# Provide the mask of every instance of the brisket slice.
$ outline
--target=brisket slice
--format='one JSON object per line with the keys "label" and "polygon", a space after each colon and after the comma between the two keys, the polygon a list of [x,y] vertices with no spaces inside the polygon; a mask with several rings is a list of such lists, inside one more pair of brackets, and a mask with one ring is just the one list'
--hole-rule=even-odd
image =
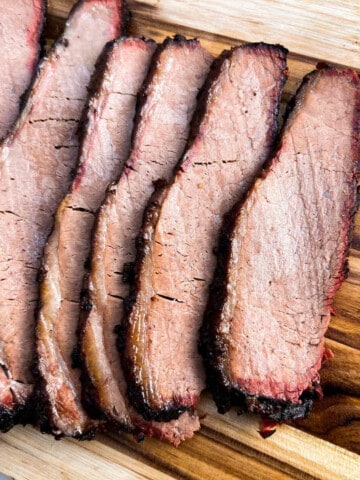
{"label": "brisket slice", "polygon": [[42,380],[39,385],[41,405],[46,415],[42,417],[42,430],[51,430],[55,435],[83,436],[96,427],[96,423],[90,419],[81,406],[80,370],[72,368],[72,352],[77,343],[76,333],[80,312],[80,300],[86,261],[89,255],[94,215],[104,199],[107,186],[118,177],[130,150],[131,135],[136,103],[136,96],[146,76],[156,43],[133,38],[121,38],[107,46],[96,69],[92,84],[93,92],[89,103],[80,150],[80,165],[70,191],[60,205],[55,216],[55,226],[45,248],[42,279],[40,289],[41,306],[39,310],[37,328],[38,370]]}
{"label": "brisket slice", "polygon": [[234,209],[224,228],[222,252],[202,332],[202,350],[204,354],[207,373],[207,381],[220,411],[224,412],[233,404],[240,405],[242,409],[262,413],[272,420],[279,421],[305,416],[310,410],[315,391],[319,389],[319,372],[324,351],[324,336],[330,317],[332,298],[346,275],[346,264],[352,220],[356,205],[356,178],[359,156],[360,80],[354,71],[326,68],[309,74],[298,91],[293,108],[283,130],[280,146],[265,174],[255,184],[247,198]]}
{"label": "brisket slice", "polygon": [[121,428],[141,430],[146,434],[159,436],[176,444],[182,439],[192,435],[192,431],[199,427],[198,421],[188,415],[171,425],[147,423],[129,406],[126,396],[126,387],[117,349],[114,328],[123,319],[123,299],[130,293],[124,281],[128,268],[123,265],[135,261],[135,238],[141,226],[142,215],[153,188],[153,181],[160,177],[169,177],[174,166],[184,150],[189,130],[189,126],[196,104],[196,97],[207,75],[212,58],[196,40],[186,40],[178,35],[174,40],[168,39],[158,49],[141,96],[134,132],[130,157],[118,183],[110,188],[107,197],[98,214],[93,236],[91,263],[87,294],[84,300],[84,319],[81,331],[81,354],[87,375],[87,385],[91,387],[90,394],[84,391],[85,399],[95,398],[97,406],[107,417]]}
{"label": "brisket slice", "polygon": [[19,112],[20,99],[29,85],[35,70],[39,56],[40,38],[44,21],[46,6],[46,0],[32,0],[34,1],[1,2],[0,31],[0,40],[1,48],[0,59],[1,63],[0,78],[1,91],[0,100],[0,139],[4,138],[10,128],[13,124]]}
{"label": "brisket slice", "polygon": [[127,379],[130,399],[146,419],[160,419],[176,418],[180,412],[196,408],[199,396],[205,385],[205,377],[197,348],[198,334],[208,295],[208,289],[215,267],[215,250],[223,215],[248,188],[272,149],[277,127],[277,117],[282,88],[286,75],[286,52],[282,47],[262,44],[245,45],[224,53],[213,72],[207,91],[202,101],[202,118],[197,127],[197,134],[181,162],[172,184],[161,192],[151,214],[146,216],[138,243],[136,274],[131,307],[126,325],[123,365]]}
{"label": "brisket slice", "polygon": [[38,302],[39,289],[37,278],[44,245],[51,228],[56,208],[68,189],[77,158],[78,142],[76,135],[79,120],[87,95],[86,89],[97,57],[106,43],[118,34],[121,26],[122,6],[118,0],[108,1],[80,1],[74,8],[67,22],[65,31],[41,64],[21,114],[10,134],[0,146],[0,276],[1,280],[0,301],[0,429],[5,430],[13,425],[17,415],[27,404],[32,390],[33,377],[31,371],[34,353],[34,311]]}

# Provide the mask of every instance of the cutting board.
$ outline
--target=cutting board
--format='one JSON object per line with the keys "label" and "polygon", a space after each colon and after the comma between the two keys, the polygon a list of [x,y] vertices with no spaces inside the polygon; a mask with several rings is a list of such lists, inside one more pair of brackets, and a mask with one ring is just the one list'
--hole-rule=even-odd
{"label": "cutting board", "polygon": [[[254,415],[237,416],[235,410],[220,416],[206,393],[201,400],[200,410],[204,415],[201,432],[177,449],[150,438],[139,445],[130,435],[113,432],[98,435],[95,441],[86,442],[64,439],[59,442],[28,427],[18,426],[8,433],[0,436],[0,471],[18,479],[148,479],[184,478],[189,479],[335,479],[360,479],[360,216],[360,212],[356,217],[350,256],[350,275],[336,295],[334,306],[335,312],[327,336],[327,344],[336,356],[324,365],[321,374],[325,397],[317,403],[310,418],[290,425],[281,425],[273,436],[263,441],[258,432],[258,418]],[[360,5],[356,0],[318,1],[274,0],[235,1],[231,0],[145,0],[141,1],[129,0],[129,8],[132,14],[129,28],[131,34],[153,38],[159,42],[167,35],[178,33],[188,36],[197,36],[213,54],[218,54],[225,48],[249,41],[263,41],[282,44],[290,50],[289,64],[290,74],[284,93],[283,105],[293,95],[303,75],[313,69],[317,62],[324,61],[360,69]],[[49,0],[48,39],[55,38],[60,32],[74,0]]]}

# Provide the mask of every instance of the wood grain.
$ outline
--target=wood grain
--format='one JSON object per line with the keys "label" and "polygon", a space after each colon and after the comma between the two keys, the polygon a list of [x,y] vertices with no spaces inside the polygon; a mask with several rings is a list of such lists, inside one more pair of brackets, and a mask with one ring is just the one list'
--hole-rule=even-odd
{"label": "wood grain", "polygon": [[163,480],[167,479],[210,480],[244,480],[273,479],[286,480],[291,479],[308,480],[312,479],[327,480],[355,479],[360,478],[360,458],[355,454],[287,425],[281,425],[275,435],[266,440],[261,440],[257,432],[258,419],[254,416],[246,415],[237,418],[235,411],[221,416],[216,413],[213,403],[205,395],[201,407],[210,413],[203,421],[203,427],[200,433],[191,440],[183,444],[177,449],[154,439],[146,440],[140,445],[128,434],[119,435],[115,433],[98,436],[97,440],[86,443],[64,438],[60,443],[49,436],[40,434],[30,427],[16,427],[10,432],[0,437],[0,471],[19,480],[102,479],[144,479]]}
{"label": "wood grain", "polygon": [[358,451],[359,446],[358,442],[360,423],[360,398],[348,395],[335,394],[326,396],[320,401],[316,402],[310,418],[296,422],[296,426],[301,428],[337,445],[346,446],[349,450]]}
{"label": "wood grain", "polygon": [[161,473],[156,468],[146,464],[141,460],[133,458],[114,445],[110,446],[101,441],[87,442],[82,443],[67,439],[59,442],[49,436],[36,432],[30,427],[16,427],[10,432],[0,437],[1,456],[0,461],[0,471],[8,475],[14,476],[17,480],[25,479],[34,480],[62,480],[66,479],[87,480],[91,478],[112,480],[117,479],[142,479],[146,478],[164,480],[170,476]]}
{"label": "wood grain", "polygon": [[296,477],[294,471],[309,475],[313,478],[335,479],[340,478],[357,478],[360,466],[359,456],[328,443],[314,439],[315,438],[288,425],[282,425],[278,427],[276,433],[265,441],[259,442],[257,431],[257,416],[245,415],[238,417],[234,411],[230,412],[221,418],[216,412],[212,403],[208,402],[205,407],[210,414],[202,421],[206,427],[210,427],[212,432],[216,432],[217,437],[223,436],[232,447],[241,449],[246,446],[261,454],[261,461],[265,463],[268,457],[272,463],[275,456],[277,462],[294,470],[291,474]]}
{"label": "wood grain", "polygon": [[319,1],[315,2],[292,0],[274,0],[267,2],[259,0],[235,2],[231,0],[129,0],[128,3],[131,10],[136,16],[154,24],[169,23],[179,28],[186,27],[202,32],[210,32],[228,38],[233,44],[235,40],[256,42],[264,40],[270,43],[284,43],[291,52],[305,56],[311,56],[319,60],[330,60],[345,65],[354,66],[359,65],[359,58],[360,50],[358,25],[353,20],[360,17],[360,6],[358,2],[348,1],[325,2]]}
{"label": "wood grain", "polygon": [[[95,441],[79,443],[73,440],[56,441],[29,428],[17,427],[7,434],[0,436],[0,470],[18,479],[81,479],[85,478],[154,479],[180,478],[189,479],[314,479],[360,479],[360,402],[360,213],[356,217],[352,247],[350,251],[350,275],[336,296],[334,304],[335,311],[327,335],[327,344],[333,351],[336,357],[324,364],[321,374],[325,397],[316,403],[313,414],[307,419],[278,427],[276,434],[264,441],[258,434],[258,417],[249,415],[237,416],[234,410],[223,416],[216,413],[215,406],[207,394],[201,398],[201,411],[206,415],[202,420],[202,428],[195,438],[176,449],[152,439],[139,444],[130,435],[113,432],[99,435]],[[290,75],[283,95],[283,108],[295,91],[303,76],[315,67],[319,60],[360,68],[360,3],[349,0],[337,0],[332,2],[283,0],[267,2],[263,0],[236,2],[228,0],[142,0],[128,0],[132,16],[129,28],[130,34],[154,38],[160,42],[165,36],[180,33],[189,37],[199,36],[204,46],[214,54],[218,54],[225,48],[248,41],[280,42],[290,50],[289,63]],[[47,36],[54,39],[63,28],[63,23],[74,1],[70,0],[49,0],[49,20],[47,26]]]}

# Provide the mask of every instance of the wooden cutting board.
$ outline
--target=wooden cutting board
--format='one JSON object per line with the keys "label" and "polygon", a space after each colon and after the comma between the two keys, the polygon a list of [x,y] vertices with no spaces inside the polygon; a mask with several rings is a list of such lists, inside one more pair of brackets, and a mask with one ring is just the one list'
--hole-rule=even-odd
{"label": "wooden cutting board", "polygon": [[[68,439],[59,442],[28,427],[16,427],[10,432],[0,436],[0,471],[18,479],[143,479],[185,478],[190,479],[342,479],[360,479],[360,216],[360,212],[356,218],[350,258],[350,275],[336,296],[334,307],[336,312],[327,334],[327,343],[336,356],[322,368],[322,383],[326,397],[317,404],[310,418],[292,425],[281,425],[273,437],[263,440],[258,433],[258,418],[253,415],[237,416],[234,411],[222,416],[218,414],[210,398],[205,394],[201,401],[201,411],[206,415],[202,421],[202,429],[194,438],[176,449],[153,439],[138,444],[130,435],[111,432],[91,442],[79,442]],[[290,50],[289,66],[290,74],[284,93],[284,105],[294,92],[304,74],[313,69],[319,60],[360,69],[360,4],[355,0],[337,0],[333,2],[296,0],[261,0],[247,1],[221,0],[128,0],[131,13],[130,33],[153,38],[158,41],[175,33],[200,37],[204,46],[216,55],[225,48],[248,41],[263,41],[282,44]],[[56,38],[74,0],[49,0],[48,38]]]}

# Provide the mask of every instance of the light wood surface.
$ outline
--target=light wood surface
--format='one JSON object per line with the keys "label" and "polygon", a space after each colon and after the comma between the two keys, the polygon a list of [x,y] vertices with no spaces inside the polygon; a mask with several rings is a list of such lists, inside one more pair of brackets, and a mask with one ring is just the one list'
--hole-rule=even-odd
{"label": "light wood surface", "polygon": [[265,40],[270,43],[286,43],[286,47],[294,53],[306,56],[311,52],[311,56],[321,60],[329,60],[329,46],[331,46],[331,60],[346,65],[352,65],[359,61],[358,26],[354,19],[360,16],[360,6],[359,2],[347,0],[334,2],[294,0],[274,0],[270,1],[258,0],[244,1],[220,0],[130,0],[129,4],[138,16],[146,19],[151,18],[155,23],[164,22],[180,28],[184,26],[203,32],[208,32],[231,39],[251,42]]}
{"label": "light wood surface", "polygon": [[[163,479],[167,478],[210,479],[356,479],[360,478],[360,236],[360,214],[357,214],[350,256],[350,275],[336,296],[334,306],[335,313],[327,334],[327,343],[336,356],[324,365],[321,373],[325,396],[323,400],[316,403],[314,411],[310,417],[295,424],[279,426],[276,433],[265,441],[258,434],[258,417],[249,415],[237,416],[235,410],[224,416],[218,414],[209,396],[205,394],[201,402],[201,411],[206,415],[202,420],[202,429],[192,440],[184,443],[177,449],[152,439],[139,444],[130,435],[113,432],[98,435],[93,442],[79,442],[67,439],[59,442],[28,427],[17,427],[10,432],[0,436],[0,471],[18,479]],[[187,0],[128,0],[131,12],[130,33],[153,38],[159,42],[167,35],[177,33],[201,38],[204,46],[217,55],[225,48],[247,41],[263,41],[282,44],[290,50],[289,61],[290,74],[284,93],[284,104],[289,100],[304,75],[320,60],[360,69],[360,3],[353,0],[322,1],[286,0],[279,1]],[[74,0],[49,0],[49,20],[47,26],[47,36],[54,39],[60,31]]]}

